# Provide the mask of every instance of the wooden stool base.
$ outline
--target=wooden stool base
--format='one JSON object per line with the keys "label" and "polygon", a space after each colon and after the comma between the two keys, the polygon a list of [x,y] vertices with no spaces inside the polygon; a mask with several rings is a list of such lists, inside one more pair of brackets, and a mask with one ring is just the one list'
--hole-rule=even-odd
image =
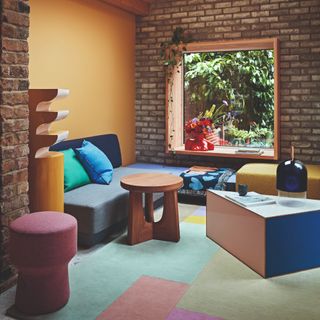
{"label": "wooden stool base", "polygon": [[154,222],[153,217],[153,212],[152,193],[150,201],[150,194],[146,193],[146,215],[143,207],[142,196],[142,192],[138,192],[130,191],[130,203],[128,227],[128,243],[132,245],[153,239],[177,242],[180,240],[179,218],[178,211],[177,191],[164,192],[164,201],[163,214],[161,220],[157,222]]}
{"label": "wooden stool base", "polygon": [[[161,173],[143,173],[130,175],[122,178],[120,182],[121,186],[129,191],[129,210],[128,233],[128,243],[132,245],[152,239],[171,241],[177,242],[180,238],[178,207],[177,190],[183,186],[183,182],[182,178],[174,175]],[[153,192],[164,192],[164,205],[162,219],[154,223]],[[143,207],[142,194],[145,193],[145,210]]]}

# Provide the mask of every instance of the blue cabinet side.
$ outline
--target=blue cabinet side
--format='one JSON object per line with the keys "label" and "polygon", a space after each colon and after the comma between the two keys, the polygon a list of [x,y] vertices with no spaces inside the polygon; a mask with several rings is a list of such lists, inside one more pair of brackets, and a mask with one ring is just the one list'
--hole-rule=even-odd
{"label": "blue cabinet side", "polygon": [[270,277],[318,267],[320,266],[320,211],[313,211],[304,213],[266,219],[266,277]]}

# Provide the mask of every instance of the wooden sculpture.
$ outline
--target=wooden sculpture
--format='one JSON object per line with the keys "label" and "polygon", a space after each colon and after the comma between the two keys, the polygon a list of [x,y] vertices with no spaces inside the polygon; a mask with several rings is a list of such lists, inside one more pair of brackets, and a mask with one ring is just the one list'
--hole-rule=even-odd
{"label": "wooden sculpture", "polygon": [[64,169],[63,154],[58,152],[53,152],[49,151],[50,146],[67,138],[69,133],[68,131],[54,131],[49,129],[52,122],[64,119],[68,115],[69,111],[51,111],[50,108],[52,102],[58,99],[65,97],[69,94],[69,90],[63,89],[29,89],[29,146],[30,150],[29,157],[29,182],[30,212],[43,211],[64,211]]}

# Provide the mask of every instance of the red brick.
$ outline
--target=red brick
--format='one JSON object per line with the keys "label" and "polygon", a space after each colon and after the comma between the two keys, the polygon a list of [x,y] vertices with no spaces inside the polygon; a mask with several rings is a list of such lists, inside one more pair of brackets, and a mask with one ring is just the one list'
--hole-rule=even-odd
{"label": "red brick", "polygon": [[307,13],[309,12],[309,8],[293,8],[295,9],[290,9],[290,14],[297,14],[301,15],[302,14]]}
{"label": "red brick", "polygon": [[262,4],[260,8],[262,10],[274,10],[279,9],[279,4],[275,3],[276,4]]}
{"label": "red brick", "polygon": [[28,27],[29,25],[29,16],[26,14],[20,14],[22,13],[6,10],[4,10],[3,15],[3,21],[8,23],[13,24],[17,26],[23,26]]}
{"label": "red brick", "polygon": [[223,9],[223,13],[227,14],[231,13],[235,13],[240,12],[240,7],[230,7],[232,8],[227,8]]}
{"label": "red brick", "polygon": [[250,4],[250,0],[235,0],[237,1],[233,1],[233,5],[234,7],[239,6],[248,6]]}
{"label": "red brick", "polygon": [[[1,30],[0,38],[1,43],[0,66],[0,128],[1,135],[0,140],[0,178],[1,182],[0,197],[0,213],[1,225],[7,226],[10,221],[28,212],[28,154],[29,150],[28,145],[28,96],[27,92],[29,84],[28,77],[28,64],[29,60],[27,39],[29,35],[29,1],[6,0],[2,0],[0,12]],[[16,281],[15,269],[10,266],[7,253],[8,235],[7,229],[1,229],[0,242],[0,258],[2,262],[0,269],[0,293]]]}
{"label": "red brick", "polygon": [[234,19],[247,18],[251,17],[251,14],[248,12],[244,12],[246,13],[237,13],[233,14],[233,17]]}
{"label": "red brick", "polygon": [[28,52],[28,45],[27,41],[23,41],[16,39],[3,39],[2,42],[2,50],[7,51],[26,52]]}
{"label": "red brick", "polygon": [[299,7],[300,3],[297,1],[285,1],[287,2],[280,3],[280,8],[290,8]]}
{"label": "red brick", "polygon": [[25,92],[16,91],[16,92],[9,91],[11,92],[3,92],[1,98],[0,102],[4,105],[9,105],[28,104],[29,98],[28,94],[25,90]]}
{"label": "red brick", "polygon": [[215,7],[218,8],[230,8],[232,5],[231,1],[227,1],[229,2],[220,2],[215,4]]}
{"label": "red brick", "polygon": [[16,52],[2,52],[2,62],[5,64],[22,64],[27,65],[29,61],[29,58],[27,54],[26,53]]}

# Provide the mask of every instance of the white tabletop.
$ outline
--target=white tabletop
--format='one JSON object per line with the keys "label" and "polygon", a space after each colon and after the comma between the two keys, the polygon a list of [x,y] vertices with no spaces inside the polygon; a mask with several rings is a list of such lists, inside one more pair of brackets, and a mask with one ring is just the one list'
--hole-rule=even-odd
{"label": "white tabletop", "polygon": [[[270,204],[260,205],[250,207],[246,207],[245,209],[259,215],[264,218],[268,218],[288,215],[309,212],[320,211],[320,200],[290,198],[274,196],[270,195],[265,195],[276,200],[276,204]],[[218,196],[222,197],[226,200],[239,205],[225,197],[225,195],[230,194],[237,194],[236,192],[226,191],[210,190],[206,191],[216,194]],[[279,199],[281,201],[279,204]],[[286,205],[283,204],[286,203]]]}

